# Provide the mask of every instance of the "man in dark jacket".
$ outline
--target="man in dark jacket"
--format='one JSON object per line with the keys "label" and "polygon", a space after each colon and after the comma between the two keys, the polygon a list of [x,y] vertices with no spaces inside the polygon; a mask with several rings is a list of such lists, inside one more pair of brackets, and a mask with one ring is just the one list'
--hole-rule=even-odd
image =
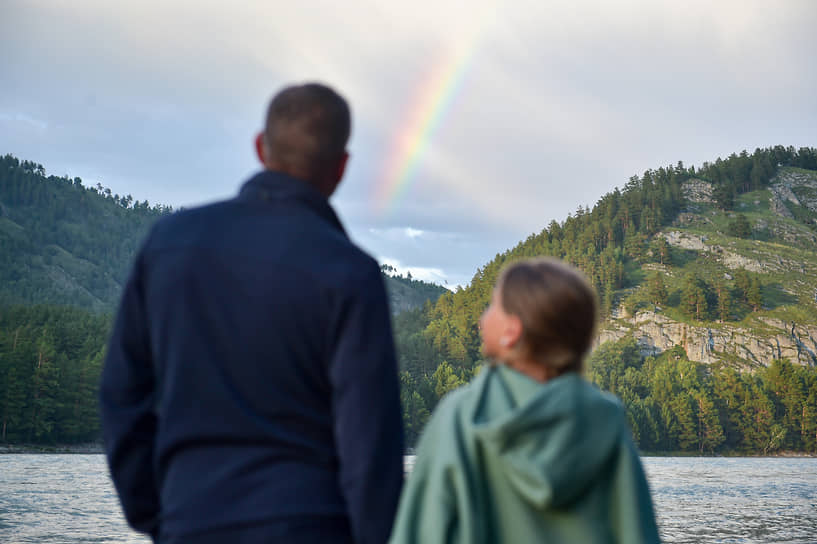
{"label": "man in dark jacket", "polygon": [[139,253],[123,295],[103,371],[100,396],[104,438],[112,477],[129,524],[160,542],[208,543],[213,542],[335,542],[380,543],[388,539],[402,482],[402,425],[393,341],[385,291],[377,262],[351,243],[328,202],[344,172],[351,117],[346,102],[332,90],[316,83],[287,88],[271,100],[265,130],[255,142],[264,170],[249,180],[234,199],[174,214],[157,223]]}

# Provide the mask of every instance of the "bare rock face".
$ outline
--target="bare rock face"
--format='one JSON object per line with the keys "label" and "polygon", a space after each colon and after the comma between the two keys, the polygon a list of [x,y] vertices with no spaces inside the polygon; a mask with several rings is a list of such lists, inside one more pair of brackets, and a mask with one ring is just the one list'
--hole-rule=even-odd
{"label": "bare rock face", "polygon": [[766,366],[775,359],[787,358],[794,363],[811,366],[817,365],[817,326],[804,326],[767,318],[759,318],[760,332],[720,323],[716,327],[696,326],[672,320],[660,313],[647,311],[638,313],[632,318],[621,320],[600,332],[598,342],[615,341],[631,334],[641,347],[643,355],[657,355],[677,345],[682,346],[690,360],[710,364],[726,359],[742,361],[747,368]]}
{"label": "bare rock face", "polygon": [[779,215],[790,218],[794,216],[785,204],[786,202],[805,207],[812,211],[817,212],[817,177],[806,173],[789,170],[783,170],[775,177],[770,186],[772,196],[770,203],[772,210]]}
{"label": "bare rock face", "polygon": [[744,269],[752,272],[759,273],[777,269],[777,267],[772,265],[769,263],[747,258],[737,254],[729,252],[724,252],[721,260],[725,266],[733,270]]}
{"label": "bare rock face", "polygon": [[708,250],[709,246],[705,243],[706,237],[694,235],[685,232],[675,231],[670,231],[662,234],[669,244],[684,249],[698,251],[703,251]]}
{"label": "bare rock face", "polygon": [[682,191],[684,196],[689,202],[702,203],[714,203],[712,184],[703,180],[695,178],[693,178],[686,181],[682,184]]}
{"label": "bare rock face", "polygon": [[734,270],[739,269],[760,273],[780,270],[784,263],[778,258],[774,261],[763,261],[743,256],[730,251],[722,246],[714,244],[707,244],[707,236],[701,236],[679,231],[669,231],[662,234],[670,245],[683,249],[710,253],[714,256],[726,267]]}
{"label": "bare rock face", "polygon": [[797,198],[789,189],[772,185],[769,189],[772,193],[772,196],[769,200],[769,206],[773,212],[782,217],[793,219],[794,216],[786,205],[787,200],[798,203]]}

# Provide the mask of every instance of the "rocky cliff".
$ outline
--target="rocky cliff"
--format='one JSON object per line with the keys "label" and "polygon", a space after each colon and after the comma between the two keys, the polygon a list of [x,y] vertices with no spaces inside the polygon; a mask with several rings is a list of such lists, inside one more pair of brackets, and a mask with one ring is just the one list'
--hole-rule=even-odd
{"label": "rocky cliff", "polygon": [[742,367],[753,368],[768,364],[775,359],[787,358],[793,362],[809,366],[817,366],[817,326],[813,324],[799,324],[766,317],[759,317],[748,324],[720,324],[695,325],[673,320],[658,311],[645,311],[628,318],[616,319],[600,332],[597,343],[618,340],[627,336],[634,336],[645,355],[656,355],[677,345],[683,347],[690,360],[705,363],[714,363],[721,360],[728,360]]}
{"label": "rocky cliff", "polygon": [[[673,308],[641,303],[631,316],[621,302],[602,327],[597,339],[598,344],[631,336],[636,339],[645,355],[656,355],[675,346],[682,346],[690,360],[705,363],[727,361],[743,368],[755,368],[781,358],[807,366],[817,366],[817,257],[814,251],[817,240],[817,230],[814,218],[817,211],[817,172],[783,167],[768,188],[743,195],[732,211],[722,211],[714,204],[712,185],[701,179],[690,179],[682,185],[687,208],[680,213],[672,226],[657,234],[656,238],[664,238],[677,257],[685,263],[641,263],[643,274],[661,274],[669,289],[679,293],[683,277],[692,273],[713,285],[718,282],[729,287],[737,270],[744,270],[756,275],[764,286],[764,305],[755,311],[748,311],[727,321],[697,321]],[[726,228],[739,212],[746,215],[752,225],[752,236],[746,240],[729,236]],[[627,290],[619,299],[644,293],[645,285]]]}

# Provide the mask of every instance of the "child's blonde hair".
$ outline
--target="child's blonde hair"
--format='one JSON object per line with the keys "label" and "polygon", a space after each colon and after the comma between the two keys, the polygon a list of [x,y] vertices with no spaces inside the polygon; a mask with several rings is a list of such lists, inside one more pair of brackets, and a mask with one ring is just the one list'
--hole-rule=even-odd
{"label": "child's blonde hair", "polygon": [[503,269],[497,282],[497,286],[504,311],[518,317],[522,324],[522,337],[518,347],[528,357],[545,365],[556,375],[568,372],[582,372],[584,357],[591,346],[596,326],[598,305],[595,291],[579,270],[555,258],[536,258],[514,262]]}

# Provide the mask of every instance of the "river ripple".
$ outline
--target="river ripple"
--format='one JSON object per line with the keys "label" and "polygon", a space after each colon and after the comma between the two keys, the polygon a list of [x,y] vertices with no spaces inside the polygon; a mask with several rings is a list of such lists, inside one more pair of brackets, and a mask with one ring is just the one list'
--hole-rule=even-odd
{"label": "river ripple", "polygon": [[[656,458],[643,458],[653,494],[662,538],[672,544],[710,543],[817,543],[817,458]],[[146,543],[150,540],[129,530],[125,523],[102,455],[58,454],[0,454],[0,542],[12,544],[23,543],[65,544],[88,543]],[[406,463],[411,466],[413,459],[409,456]]]}

